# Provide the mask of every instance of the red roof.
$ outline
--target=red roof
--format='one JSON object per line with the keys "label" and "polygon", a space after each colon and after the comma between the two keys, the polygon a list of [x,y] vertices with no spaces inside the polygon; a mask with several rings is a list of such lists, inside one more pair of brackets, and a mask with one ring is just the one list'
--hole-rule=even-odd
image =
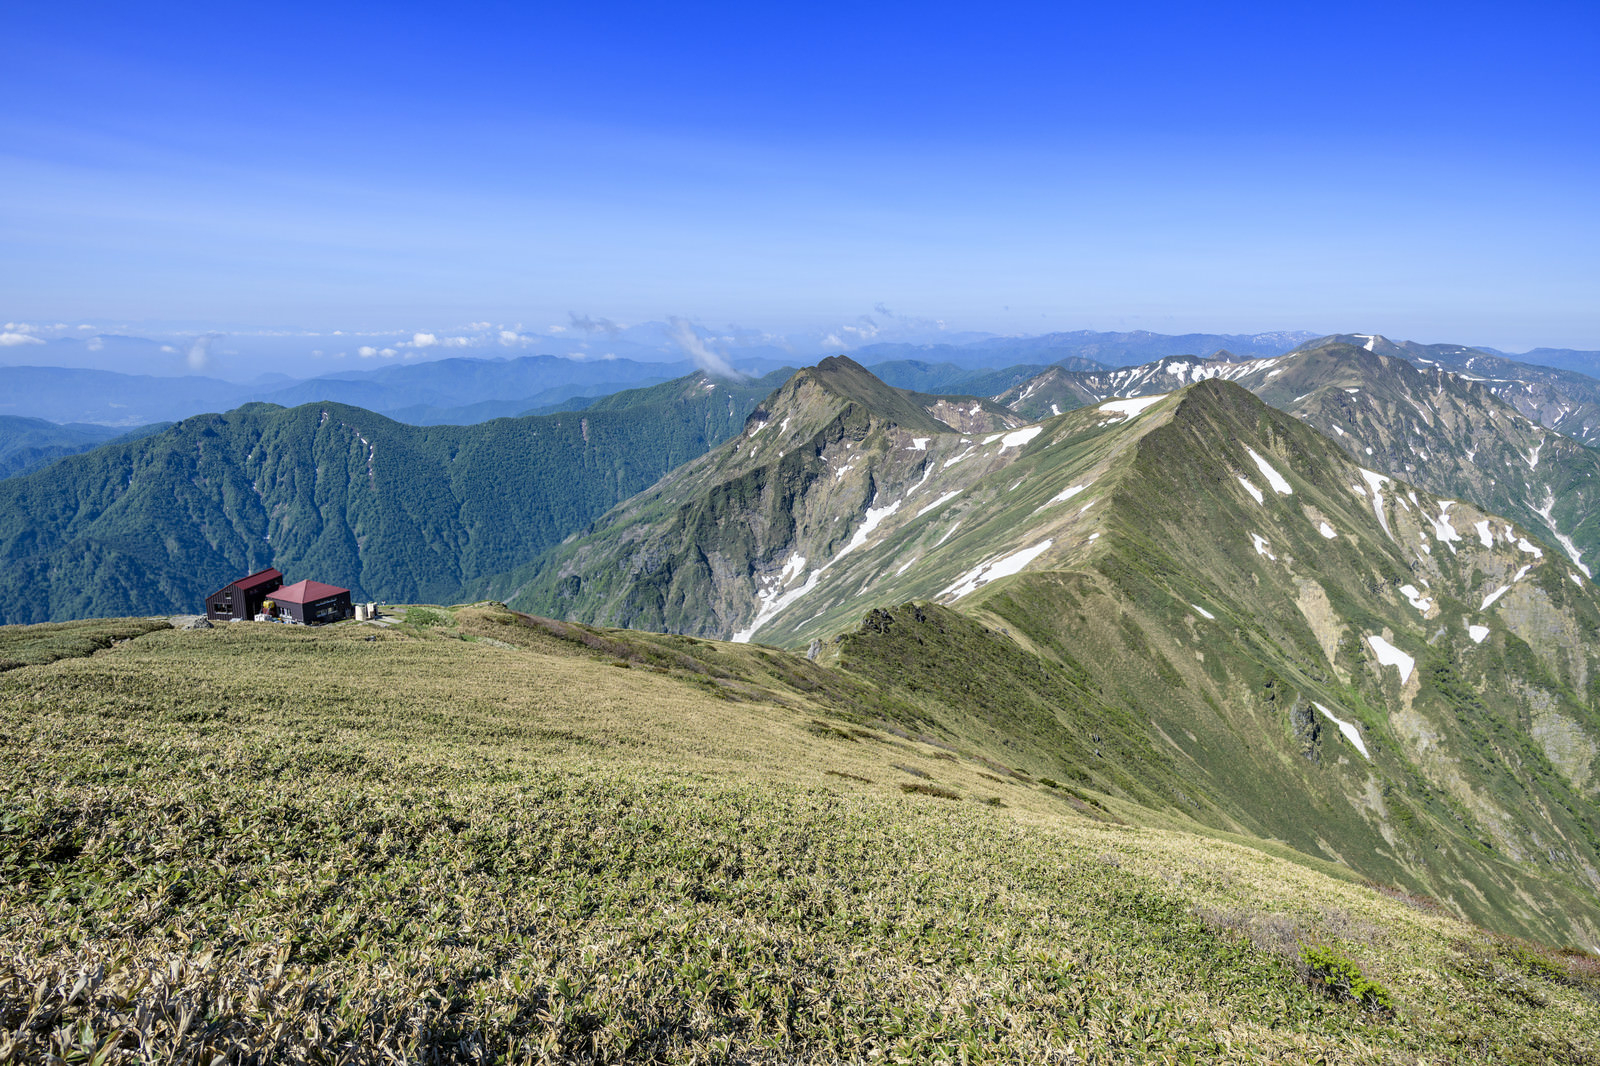
{"label": "red roof", "polygon": [[269,594],[274,601],[304,604],[320,600],[340,594],[348,594],[350,590],[307,579],[279,589]]}
{"label": "red roof", "polygon": [[282,582],[283,575],[276,568],[268,568],[245,577],[224,586],[214,596],[230,587],[245,591],[273,581]]}

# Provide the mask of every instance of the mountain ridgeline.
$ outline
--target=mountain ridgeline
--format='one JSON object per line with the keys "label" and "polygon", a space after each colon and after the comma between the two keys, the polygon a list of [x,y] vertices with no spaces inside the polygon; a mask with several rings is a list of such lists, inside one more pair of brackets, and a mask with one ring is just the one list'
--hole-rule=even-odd
{"label": "mountain ridgeline", "polygon": [[[1476,922],[1556,940],[1600,944],[1600,597],[1572,558],[1463,494],[1439,495],[1361,463],[1347,445],[1213,377],[1160,396],[1112,400],[1025,426],[973,401],[964,426],[932,415],[927,399],[888,388],[840,358],[800,374],[751,417],[741,433],[490,590],[529,610],[582,621],[788,645],[876,681],[912,714],[916,728],[994,759],[1215,827],[1270,838],[1441,900]],[[1433,424],[1449,422],[1440,397]]]}
{"label": "mountain ridgeline", "polygon": [[[1574,399],[1565,408],[1535,405],[1541,375],[1566,373],[1519,364],[1454,346],[1395,345],[1378,336],[1340,336],[1321,339],[1285,356],[1233,363],[1178,356],[1140,367],[1078,374],[1054,367],[994,398],[1031,420],[1112,398],[1160,395],[1199,380],[1230,380],[1330,436],[1358,462],[1447,496],[1457,496],[1520,522],[1566,554],[1586,576],[1600,551],[1600,453],[1557,429],[1582,430],[1587,422],[1572,415]],[[1447,368],[1451,360],[1474,364],[1496,358],[1502,372],[1526,375],[1527,381],[1508,378],[1495,382]]]}
{"label": "mountain ridgeline", "polygon": [[610,398],[605,409],[456,426],[414,427],[354,407],[322,402],[289,409],[254,403],[224,414],[190,417],[151,437],[69,457],[33,474],[0,482],[0,623],[18,623],[84,617],[197,611],[205,594],[239,575],[268,566],[349,587],[361,598],[451,602],[468,581],[514,567],[740,429],[748,413],[782,377],[737,385],[696,374],[676,382]]}
{"label": "mountain ridgeline", "polygon": [[[726,638],[764,623],[786,598],[781,586],[805,578],[804,557],[842,559],[884,516],[873,508],[887,480],[904,480],[946,455],[946,446],[966,432],[983,434],[1020,425],[1021,418],[988,401],[932,396],[889,387],[848,358],[834,357],[796,375],[750,416],[741,435],[718,451],[679,470],[604,518],[594,533],[567,543],[526,567],[485,583],[479,590],[536,611],[591,619],[604,624]],[[819,626],[839,628],[852,622],[856,604],[834,596],[835,613]]]}

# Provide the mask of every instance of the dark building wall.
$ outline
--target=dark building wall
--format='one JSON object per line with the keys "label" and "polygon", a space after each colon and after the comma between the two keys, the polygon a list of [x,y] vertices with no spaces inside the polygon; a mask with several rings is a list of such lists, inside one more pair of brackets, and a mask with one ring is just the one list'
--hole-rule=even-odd
{"label": "dark building wall", "polygon": [[281,581],[270,581],[242,591],[232,584],[206,598],[206,611],[208,618],[215,620],[252,619],[261,609],[262,603],[281,586]]}
{"label": "dark building wall", "polygon": [[321,624],[349,617],[353,614],[350,592],[343,592],[336,595],[303,604],[279,601],[281,613],[305,624]]}

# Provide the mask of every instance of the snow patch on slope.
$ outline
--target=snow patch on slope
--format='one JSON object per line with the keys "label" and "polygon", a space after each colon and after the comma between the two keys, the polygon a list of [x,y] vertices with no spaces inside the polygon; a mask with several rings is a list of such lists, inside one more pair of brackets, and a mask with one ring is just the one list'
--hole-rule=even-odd
{"label": "snow patch on slope", "polygon": [[1255,463],[1274,491],[1283,495],[1291,495],[1293,490],[1289,483],[1261,456],[1252,449],[1247,447],[1247,452]]}
{"label": "snow patch on slope", "polygon": [[902,501],[897,500],[883,508],[867,507],[862,525],[858,528],[850,541],[834,556],[833,563],[837,561],[864,544],[870,535],[884,519],[894,514],[899,508]]}
{"label": "snow patch on slope", "polygon": [[1581,561],[1581,555],[1571,538],[1559,532],[1552,516],[1555,501],[1553,493],[1548,491],[1543,507],[1532,507],[1531,500],[1528,505],[1545,520],[1547,526],[1559,545],[1577,567],[1584,573],[1585,577],[1593,577],[1590,568]]}
{"label": "snow patch on slope", "polygon": [[940,595],[950,595],[955,599],[959,599],[992,581],[1021,572],[1026,566],[1050,548],[1054,540],[1048,538],[1039,544],[1015,552],[991,562],[982,564],[941,591]]}
{"label": "snow patch on slope", "polygon": [[[758,612],[749,627],[734,634],[730,641],[737,643],[749,643],[757,631],[779,613],[815,589],[826,566],[811,571],[805,583],[799,587],[785,592],[780,592],[781,583],[758,593]],[[800,565],[804,566],[804,559],[800,559]]]}
{"label": "snow patch on slope", "polygon": [[1400,591],[1408,600],[1413,607],[1424,614],[1430,609],[1432,605],[1430,600],[1422,596],[1421,592],[1413,585],[1407,584],[1400,587]]}
{"label": "snow patch on slope", "polygon": [[1002,453],[1009,448],[1021,448],[1043,431],[1041,426],[1035,425],[1022,428],[1006,434],[1001,439],[1001,447],[998,453]]}
{"label": "snow patch on slope", "polygon": [[1099,410],[1109,415],[1114,415],[1132,418],[1140,414],[1148,408],[1166,398],[1167,394],[1116,400],[1101,404]]}
{"label": "snow patch on slope", "polygon": [[1371,491],[1374,511],[1384,531],[1391,539],[1395,539],[1389,526],[1383,504],[1382,487],[1392,482],[1390,478],[1365,468],[1358,468]]}
{"label": "snow patch on slope", "polygon": [[1371,757],[1363,741],[1358,728],[1355,724],[1344,721],[1336,716],[1327,708],[1319,703],[1313,702],[1313,706],[1337,726],[1340,731],[1362,755],[1370,761]]}
{"label": "snow patch on slope", "polygon": [[954,490],[943,495],[933,502],[927,505],[917,512],[915,517],[919,518],[961,494],[961,490]]}
{"label": "snow patch on slope", "polygon": [[1374,651],[1380,664],[1386,666],[1397,666],[1403,684],[1407,681],[1414,667],[1415,662],[1414,658],[1395,647],[1381,636],[1369,635],[1365,638]]}
{"label": "snow patch on slope", "polygon": [[1092,482],[1079,485],[1070,486],[1059,493],[1047,502],[1052,504],[1066,501],[1085,490]]}

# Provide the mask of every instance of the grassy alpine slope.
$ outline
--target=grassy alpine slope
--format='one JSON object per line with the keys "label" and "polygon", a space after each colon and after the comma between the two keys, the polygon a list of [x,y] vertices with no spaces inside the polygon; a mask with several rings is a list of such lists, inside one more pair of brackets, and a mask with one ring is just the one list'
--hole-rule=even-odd
{"label": "grassy alpine slope", "polygon": [[[1160,815],[1103,792],[1066,789],[906,728],[908,709],[869,681],[772,649],[531,622],[494,605],[416,611],[394,629],[345,623],[319,631],[250,626],[146,633],[99,652],[0,672],[0,1058],[114,1062],[256,1058],[278,1061],[527,1061],[1592,1062],[1600,1053],[1596,960],[1486,934],[1418,901],[1364,886],[1336,867]],[[62,639],[59,631],[8,630],[8,647]]]}

